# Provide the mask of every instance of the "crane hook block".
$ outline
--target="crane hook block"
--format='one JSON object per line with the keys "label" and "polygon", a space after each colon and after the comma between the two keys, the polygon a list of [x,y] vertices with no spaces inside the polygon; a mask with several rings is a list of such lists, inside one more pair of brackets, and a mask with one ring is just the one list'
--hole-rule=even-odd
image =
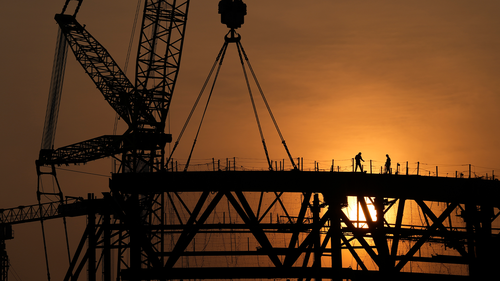
{"label": "crane hook block", "polygon": [[229,29],[235,29],[240,28],[244,21],[244,17],[247,13],[247,5],[241,0],[221,0],[218,5],[218,13],[221,14],[221,23],[226,25]]}

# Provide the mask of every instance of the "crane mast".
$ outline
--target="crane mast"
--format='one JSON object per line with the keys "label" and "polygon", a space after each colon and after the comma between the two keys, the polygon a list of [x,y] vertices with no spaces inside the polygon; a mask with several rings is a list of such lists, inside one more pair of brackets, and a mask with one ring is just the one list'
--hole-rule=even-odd
{"label": "crane mast", "polygon": [[[164,132],[167,117],[179,70],[189,5],[190,0],[145,0],[135,72],[135,80],[129,79],[109,53],[76,18],[76,12],[72,15],[64,13],[68,0],[61,14],[54,16],[60,31],[76,58],[108,103],[128,126],[127,130],[121,135],[104,135],[55,149],[44,145],[36,162],[39,179],[38,195],[39,201],[38,208],[43,231],[43,219],[50,219],[42,213],[43,205],[40,200],[42,192],[40,186],[41,176],[48,174],[56,178],[55,166],[84,163],[111,156],[120,162],[118,173],[144,173],[164,171],[165,145],[173,138]],[[100,208],[91,212],[77,215],[87,215],[89,223],[88,229],[82,240],[87,242],[94,251],[97,243],[94,239],[96,226],[108,233],[114,232],[118,238],[119,259],[118,263],[129,270],[130,280],[141,280],[133,273],[143,269],[161,268],[163,264],[163,257],[158,257],[157,253],[162,251],[164,236],[162,231],[146,231],[162,224],[164,220],[164,194],[160,192],[143,194],[138,186],[136,190],[123,190],[119,187],[112,187],[107,206],[113,205],[113,222],[110,217],[111,213]],[[73,267],[79,260],[80,246],[72,261],[65,280],[78,275],[82,267]],[[97,226],[91,223],[97,212],[104,215],[106,226]],[[110,280],[110,255],[107,251],[105,255],[106,280]],[[59,192],[50,196],[57,196],[60,206],[64,205],[62,193],[58,185]],[[90,265],[94,264],[93,255],[88,254],[82,259]],[[43,172],[41,167],[51,167],[51,172]],[[89,269],[89,276],[95,276],[94,269]],[[117,225],[123,225],[117,230],[111,230]],[[55,125],[46,127],[55,130]]]}
{"label": "crane mast", "polygon": [[152,123],[147,120],[137,120],[139,126],[148,127],[155,130],[163,130],[179,69],[184,35],[184,31],[187,18],[187,12],[189,1],[170,1],[150,0],[145,3],[142,23],[141,34],[137,57],[135,86],[138,94],[144,100],[147,105],[146,109],[156,122]]}
{"label": "crane mast", "polygon": [[[170,0],[147,0],[144,4],[140,41],[137,56],[135,84],[132,83],[107,51],[76,19],[76,15],[58,14],[55,18],[76,58],[108,103],[127,124],[128,128],[124,134],[119,136],[101,136],[56,149],[42,149],[36,165],[40,166],[47,165],[78,164],[111,156],[115,156],[121,163],[119,172],[149,172],[162,170],[164,166],[164,145],[171,141],[171,135],[164,133],[166,120],[179,69],[189,4],[189,0],[180,1]],[[122,157],[116,157],[120,153]]]}

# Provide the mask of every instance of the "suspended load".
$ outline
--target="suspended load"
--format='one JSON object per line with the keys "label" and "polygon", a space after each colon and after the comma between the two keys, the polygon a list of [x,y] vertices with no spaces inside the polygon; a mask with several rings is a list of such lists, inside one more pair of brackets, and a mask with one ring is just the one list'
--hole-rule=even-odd
{"label": "suspended load", "polygon": [[218,13],[221,14],[221,23],[226,24],[228,28],[232,29],[236,29],[241,27],[244,22],[244,17],[247,13],[247,5],[241,0],[220,0],[218,7]]}

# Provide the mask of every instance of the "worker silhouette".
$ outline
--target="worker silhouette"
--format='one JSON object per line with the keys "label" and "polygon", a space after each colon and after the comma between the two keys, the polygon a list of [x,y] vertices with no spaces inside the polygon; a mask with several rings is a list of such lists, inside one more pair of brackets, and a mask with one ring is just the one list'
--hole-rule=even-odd
{"label": "worker silhouette", "polygon": [[356,164],[355,172],[357,172],[358,165],[359,167],[361,172],[363,172],[363,168],[361,164],[361,160],[362,161],[364,162],[363,158],[362,160],[361,152],[360,152],[355,156]]}
{"label": "worker silhouette", "polygon": [[391,160],[388,154],[386,154],[385,170],[385,174],[391,174]]}

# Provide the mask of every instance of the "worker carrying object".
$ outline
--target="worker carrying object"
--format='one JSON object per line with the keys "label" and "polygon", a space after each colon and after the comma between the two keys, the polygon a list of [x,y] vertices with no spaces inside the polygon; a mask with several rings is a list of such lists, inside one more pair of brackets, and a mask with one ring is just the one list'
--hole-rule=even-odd
{"label": "worker carrying object", "polygon": [[221,14],[221,23],[226,24],[228,28],[235,29],[240,28],[244,21],[244,17],[247,13],[247,5],[241,0],[221,0],[218,5],[218,13]]}

